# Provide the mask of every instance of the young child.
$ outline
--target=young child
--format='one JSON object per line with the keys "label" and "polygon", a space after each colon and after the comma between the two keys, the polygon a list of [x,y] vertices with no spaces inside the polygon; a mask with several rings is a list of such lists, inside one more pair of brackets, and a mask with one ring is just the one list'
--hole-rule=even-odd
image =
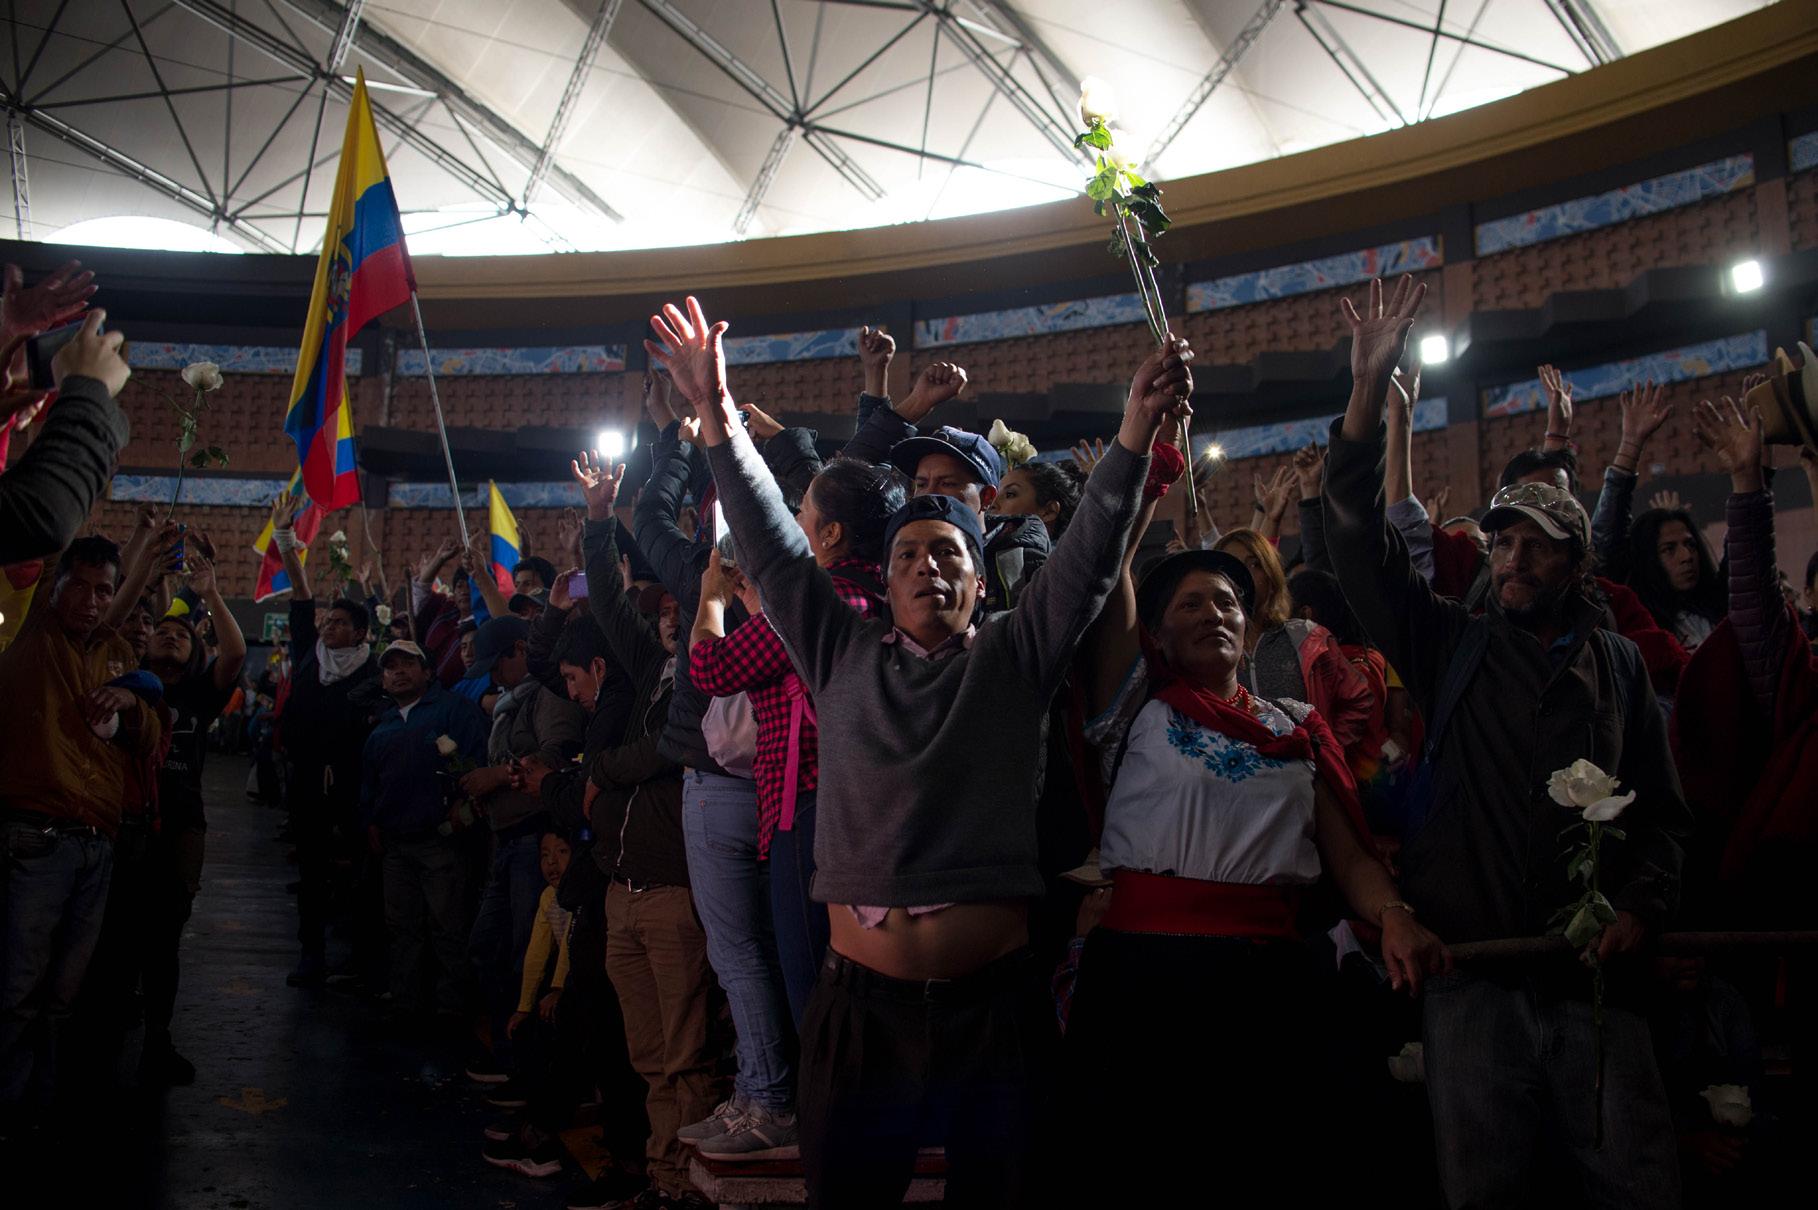
{"label": "young child", "polygon": [[560,833],[544,832],[539,843],[540,868],[545,881],[524,956],[519,1004],[506,1025],[508,1034],[523,1053],[524,1085],[508,1085],[488,1100],[506,1107],[528,1107],[525,1118],[487,1127],[486,1134],[492,1140],[481,1151],[487,1162],[537,1178],[560,1173],[562,1150],[556,1135],[560,1113],[551,1102],[560,1100],[550,1069],[558,1060],[557,1011],[569,968],[570,913],[559,906],[556,892],[571,858],[571,846]]}

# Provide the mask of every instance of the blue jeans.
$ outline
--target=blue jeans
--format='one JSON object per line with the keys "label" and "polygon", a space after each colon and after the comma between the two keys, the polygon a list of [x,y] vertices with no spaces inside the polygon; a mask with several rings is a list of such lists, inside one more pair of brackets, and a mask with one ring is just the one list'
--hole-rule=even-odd
{"label": "blue jeans", "polygon": [[789,1056],[792,1028],[772,923],[768,872],[757,856],[757,813],[754,782],[690,771],[684,781],[683,826],[692,898],[705,930],[709,962],[728,998],[737,1035],[738,1072],[735,1081],[735,1094],[766,1109],[790,1111],[795,1101],[794,1074]]}
{"label": "blue jeans", "polygon": [[1523,1207],[1539,1204],[1544,1191],[1532,1187],[1533,1174],[1549,1168],[1542,1149],[1553,1151],[1577,1176],[1585,1205],[1674,1210],[1681,1202],[1676,1139],[1646,1020],[1630,1010],[1606,1004],[1604,1031],[1604,1146],[1594,1147],[1595,1110],[1592,1011],[1588,1002],[1558,997],[1526,979],[1512,987],[1461,972],[1429,979],[1423,988],[1425,1067],[1441,1185],[1449,1207]]}
{"label": "blue jeans", "polygon": [[771,902],[782,973],[794,1022],[799,1030],[810,995],[817,982],[831,935],[827,905],[811,900],[810,887],[814,870],[815,792],[809,791],[798,794],[793,830],[774,832],[769,850]]}
{"label": "blue jeans", "polygon": [[503,1066],[511,1060],[506,1027],[519,998],[523,960],[535,917],[538,900],[546,884],[540,868],[540,832],[534,830],[496,842],[469,942],[469,953],[476,970],[490,1020],[493,1058]]}
{"label": "blue jeans", "polygon": [[42,825],[10,819],[0,826],[0,1011],[0,1108],[13,1109],[28,1100],[47,1103],[56,1084],[54,1059],[58,1024],[67,1017],[100,935],[112,865],[112,840],[94,834],[45,830]]}

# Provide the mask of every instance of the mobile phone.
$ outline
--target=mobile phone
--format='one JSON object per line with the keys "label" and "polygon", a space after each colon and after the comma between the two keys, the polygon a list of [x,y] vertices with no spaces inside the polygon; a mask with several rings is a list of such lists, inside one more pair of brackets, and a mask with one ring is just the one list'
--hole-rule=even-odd
{"label": "mobile phone", "polygon": [[[55,385],[52,363],[54,356],[83,328],[83,320],[31,337],[26,343],[25,350],[31,387],[46,391]],[[97,331],[106,330],[103,324]]]}
{"label": "mobile phone", "polygon": [[179,525],[179,531],[177,539],[170,552],[170,561],[168,569],[171,573],[182,573],[186,559],[186,537],[187,525]]}
{"label": "mobile phone", "polygon": [[567,581],[567,589],[571,600],[580,600],[587,599],[589,595],[587,577],[585,571],[577,571],[569,574]]}

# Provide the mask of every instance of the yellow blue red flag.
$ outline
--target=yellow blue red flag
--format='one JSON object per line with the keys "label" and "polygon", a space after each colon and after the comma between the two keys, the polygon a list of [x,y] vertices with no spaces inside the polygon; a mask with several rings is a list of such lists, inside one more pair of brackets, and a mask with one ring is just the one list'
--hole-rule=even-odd
{"label": "yellow blue red flag", "polygon": [[[253,600],[260,602],[280,593],[289,591],[293,588],[284,569],[282,556],[273,542],[273,528],[268,518],[252,548],[260,557]],[[309,545],[318,534],[325,511],[312,501],[304,500],[292,523],[299,544],[298,561],[307,561]],[[294,496],[302,492],[302,470],[293,473],[286,490]]]}
{"label": "yellow blue red flag", "polygon": [[361,72],[356,82],[284,429],[295,440],[304,488],[310,500],[327,512],[359,501],[352,423],[343,371],[347,340],[376,317],[409,300],[415,285],[399,214]]}
{"label": "yellow blue red flag", "polygon": [[514,568],[520,560],[521,539],[515,518],[495,483],[489,480],[489,517],[491,570],[503,593],[509,598],[514,589]]}

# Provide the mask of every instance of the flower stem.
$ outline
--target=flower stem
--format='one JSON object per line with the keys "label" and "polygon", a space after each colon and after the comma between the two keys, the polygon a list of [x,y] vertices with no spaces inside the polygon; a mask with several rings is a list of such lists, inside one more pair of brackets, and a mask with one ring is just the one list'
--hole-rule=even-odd
{"label": "flower stem", "polygon": [[[1600,1151],[1604,1141],[1604,1122],[1605,1068],[1603,1039],[1605,982],[1603,962],[1593,951],[1593,999],[1592,1003],[1594,1086],[1594,1125],[1593,1148]],[[1591,859],[1591,891],[1593,902],[1600,898],[1600,846],[1602,825],[1595,822],[1588,822],[1589,844]]]}
{"label": "flower stem", "polygon": [[1113,204],[1127,256],[1145,309],[1145,314],[1153,336],[1158,346],[1166,345],[1167,327],[1164,308],[1157,284],[1138,252],[1135,240],[1130,231],[1128,215]]}

